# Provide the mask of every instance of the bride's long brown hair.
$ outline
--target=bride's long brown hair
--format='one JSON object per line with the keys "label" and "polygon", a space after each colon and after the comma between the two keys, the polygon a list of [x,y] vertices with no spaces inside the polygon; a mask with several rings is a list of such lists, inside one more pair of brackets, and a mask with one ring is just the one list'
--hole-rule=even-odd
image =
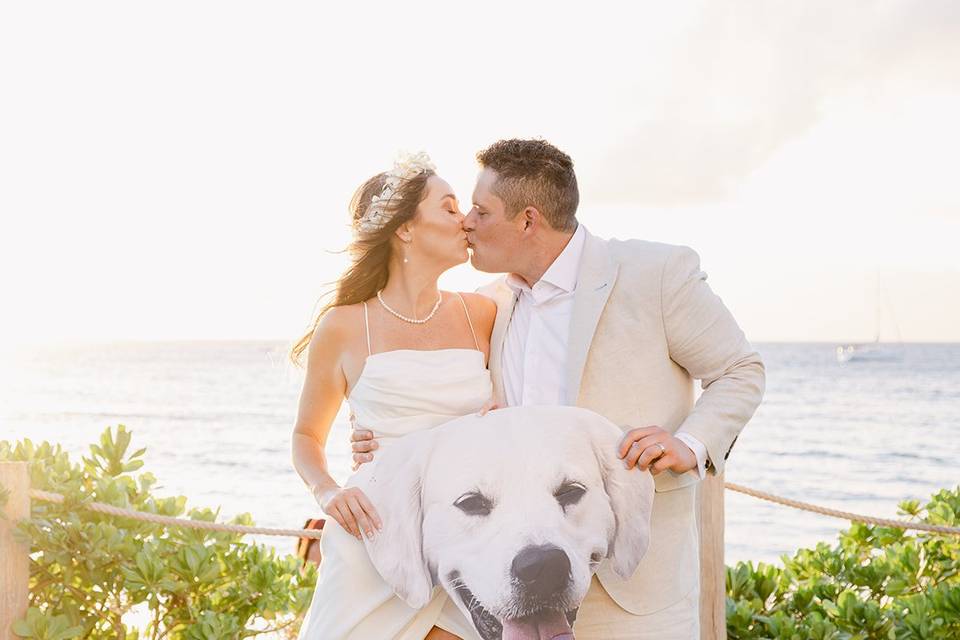
{"label": "bride's long brown hair", "polygon": [[[399,226],[413,218],[419,203],[425,198],[427,181],[435,172],[428,169],[411,178],[402,182],[387,204],[387,210],[391,215],[388,223],[377,231],[370,233],[358,233],[346,249],[351,258],[350,264],[343,274],[333,283],[333,289],[320,298],[333,294],[332,299],[322,307],[313,320],[309,330],[295,343],[290,352],[290,359],[297,366],[302,366],[302,354],[307,348],[323,316],[334,307],[359,303],[372,297],[385,286],[388,278],[388,267],[392,251],[391,239]],[[358,229],[358,222],[366,212],[374,196],[381,193],[387,177],[385,172],[373,176],[357,189],[351,199],[349,208],[354,229]]]}

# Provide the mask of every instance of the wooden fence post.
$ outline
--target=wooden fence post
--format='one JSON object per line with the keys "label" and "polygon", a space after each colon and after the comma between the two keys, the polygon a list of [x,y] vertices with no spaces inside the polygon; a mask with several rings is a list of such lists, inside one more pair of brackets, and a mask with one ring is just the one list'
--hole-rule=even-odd
{"label": "wooden fence post", "polygon": [[30,505],[29,490],[30,486],[28,462],[0,462],[0,486],[11,492],[3,511],[6,519],[0,518],[0,640],[18,640],[11,629],[14,622],[25,617],[28,605],[29,569],[29,545],[16,542],[12,536],[16,521],[30,517]]}
{"label": "wooden fence post", "polygon": [[698,518],[700,538],[700,566],[701,576],[700,610],[701,640],[727,640],[725,610],[726,598],[724,546],[724,474],[714,475],[708,473],[704,480],[699,483]]}

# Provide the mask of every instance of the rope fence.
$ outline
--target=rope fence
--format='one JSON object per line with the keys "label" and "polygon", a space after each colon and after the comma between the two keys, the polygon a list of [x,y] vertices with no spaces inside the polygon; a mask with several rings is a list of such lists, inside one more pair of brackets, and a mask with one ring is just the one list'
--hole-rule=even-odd
{"label": "rope fence", "polygon": [[725,481],[725,488],[737,492],[760,499],[791,507],[796,509],[847,520],[887,527],[908,530],[916,530],[948,534],[960,534],[960,527],[955,527],[922,523],[914,523],[893,519],[888,519],[862,515],[815,505],[778,496]]}
{"label": "rope fence", "polygon": [[[84,506],[93,511],[166,525],[243,534],[320,538],[323,531],[311,529],[293,529],[273,528],[226,524],[186,519],[126,509],[99,502],[91,502]],[[949,534],[960,534],[960,527],[915,523],[892,519],[873,517],[820,506],[783,497],[746,487],[735,483],[725,482],[724,487],[729,490],[764,500],[801,510],[846,520],[886,527]],[[30,497],[38,500],[59,503],[63,503],[64,497],[60,494],[31,488],[29,492]]]}
{"label": "rope fence", "polygon": [[[875,517],[838,510],[791,499],[728,482],[720,475],[707,475],[699,486],[698,528],[700,532],[700,581],[699,612],[701,640],[726,640],[726,567],[724,561],[724,494],[728,490],[796,509],[851,521],[901,529],[960,535],[960,527],[938,525]],[[63,504],[65,498],[62,494],[31,488],[27,462],[0,462],[0,484],[9,494],[0,519],[0,640],[17,640],[10,624],[26,615],[29,598],[30,567],[29,546],[15,540],[12,534],[12,522],[31,517],[30,499]],[[320,539],[323,530],[273,528],[211,522],[149,513],[98,502],[82,502],[79,506],[96,512],[169,526],[233,533]]]}
{"label": "rope fence", "polygon": [[[179,518],[127,509],[99,502],[92,502],[84,505],[87,509],[98,512],[171,526],[244,534],[254,534],[280,536],[320,538],[321,530],[271,528],[229,524]],[[59,503],[64,502],[64,495],[35,489],[31,489],[29,493],[30,497],[38,500]]]}

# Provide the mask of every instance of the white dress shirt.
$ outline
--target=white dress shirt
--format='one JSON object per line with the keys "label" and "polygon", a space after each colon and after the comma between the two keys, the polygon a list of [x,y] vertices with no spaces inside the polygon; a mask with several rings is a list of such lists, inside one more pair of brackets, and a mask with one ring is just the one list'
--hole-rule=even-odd
{"label": "white dress shirt", "polygon": [[[548,405],[566,405],[567,392],[565,371],[571,318],[580,262],[586,236],[584,226],[580,223],[566,246],[539,280],[531,287],[519,276],[510,273],[506,277],[506,282],[518,295],[506,333],[502,356],[502,380],[507,406]],[[675,435],[693,451],[697,459],[699,478],[704,478],[707,454],[705,445],[689,433],[678,431]]]}

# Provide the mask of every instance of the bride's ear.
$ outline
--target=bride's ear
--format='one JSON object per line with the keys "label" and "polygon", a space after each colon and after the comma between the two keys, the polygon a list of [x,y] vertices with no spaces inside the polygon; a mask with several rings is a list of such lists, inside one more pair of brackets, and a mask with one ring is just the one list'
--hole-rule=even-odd
{"label": "bride's ear", "polygon": [[409,221],[403,223],[399,226],[397,228],[394,233],[403,243],[408,244],[413,240],[413,233],[412,226]]}
{"label": "bride's ear", "polygon": [[380,575],[399,597],[412,608],[419,609],[428,604],[434,584],[422,548],[422,528],[423,516],[421,482],[430,445],[425,439],[429,432],[407,434],[388,449],[377,453],[375,465],[366,481],[358,484],[376,508],[384,528],[364,541],[370,559]]}

